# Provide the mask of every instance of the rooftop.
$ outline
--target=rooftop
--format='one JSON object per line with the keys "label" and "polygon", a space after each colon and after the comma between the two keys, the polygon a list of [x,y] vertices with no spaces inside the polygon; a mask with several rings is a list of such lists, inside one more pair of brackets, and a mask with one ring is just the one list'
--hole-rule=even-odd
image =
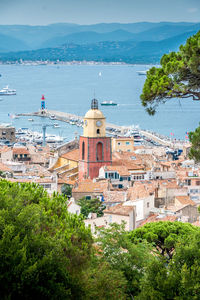
{"label": "rooftop", "polygon": [[61,157],[66,159],[75,161],[79,161],[79,149],[75,149],[71,151],[61,155]]}

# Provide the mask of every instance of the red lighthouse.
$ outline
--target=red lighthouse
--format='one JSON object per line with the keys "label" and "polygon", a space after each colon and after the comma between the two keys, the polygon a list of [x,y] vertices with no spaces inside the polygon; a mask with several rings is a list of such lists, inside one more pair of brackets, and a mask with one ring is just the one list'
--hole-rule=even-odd
{"label": "red lighthouse", "polygon": [[106,121],[104,116],[102,112],[98,108],[98,102],[96,99],[92,99],[91,108],[86,114],[84,118],[83,135],[84,136],[80,136],[79,145],[80,152],[79,161],[79,179],[88,178],[92,179],[98,177],[100,168],[105,165],[111,165],[112,159],[111,142],[111,138],[106,136]]}

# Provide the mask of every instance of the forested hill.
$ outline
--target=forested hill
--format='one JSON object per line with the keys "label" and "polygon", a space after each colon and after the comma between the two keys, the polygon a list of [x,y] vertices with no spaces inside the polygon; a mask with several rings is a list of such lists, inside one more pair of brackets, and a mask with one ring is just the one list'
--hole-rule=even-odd
{"label": "forested hill", "polygon": [[153,41],[139,42],[132,41],[114,42],[107,41],[105,42],[100,42],[92,44],[86,44],[80,45],[71,43],[55,48],[46,48],[37,50],[17,52],[12,52],[0,54],[0,61],[9,61],[30,60],[34,61],[38,60],[61,61],[88,61],[111,62],[140,63],[159,63],[160,59],[164,53],[171,51],[177,51],[180,44],[183,44],[189,36],[193,35],[196,32],[190,32],[175,37],[157,42]]}
{"label": "forested hill", "polygon": [[167,22],[155,23],[142,22],[144,23],[119,24],[119,23],[87,25],[65,24],[56,24],[45,26],[30,26],[14,25],[6,26],[0,25],[0,61],[32,60],[45,60],[58,61],[56,60],[68,61],[77,60],[114,62],[139,63],[157,63],[163,54],[172,51],[177,51],[180,44],[185,43],[186,39],[200,30],[200,23],[171,23]]}

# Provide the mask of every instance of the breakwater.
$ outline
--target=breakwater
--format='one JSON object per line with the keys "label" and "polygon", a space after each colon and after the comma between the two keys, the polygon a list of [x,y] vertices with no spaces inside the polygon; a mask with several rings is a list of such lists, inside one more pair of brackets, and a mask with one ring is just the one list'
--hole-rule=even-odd
{"label": "breakwater", "polygon": [[[40,110],[36,112],[25,113],[21,113],[17,114],[18,116],[37,117],[41,117],[48,118],[52,120],[56,120],[69,123],[73,125],[82,126],[83,126],[83,119],[84,117],[69,113],[52,110],[48,110],[44,109],[46,110]],[[176,148],[182,149],[185,144],[188,144],[188,142],[179,140],[173,140],[167,137],[158,134],[158,133],[147,131],[149,130],[142,130],[137,128],[137,130],[141,136],[142,136],[147,140],[153,141],[159,144],[160,145],[168,147],[175,149],[178,149]],[[118,136],[128,136],[129,132],[134,131],[134,130],[133,126],[122,126],[114,124],[108,123],[106,123],[106,131],[109,135]]]}

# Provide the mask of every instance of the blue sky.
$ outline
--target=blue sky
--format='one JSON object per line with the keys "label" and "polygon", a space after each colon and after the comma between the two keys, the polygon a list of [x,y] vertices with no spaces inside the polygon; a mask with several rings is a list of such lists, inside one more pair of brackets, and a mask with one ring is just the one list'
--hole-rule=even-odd
{"label": "blue sky", "polygon": [[68,23],[87,24],[92,24],[104,22],[108,23],[115,22],[125,23],[146,21],[151,22],[169,21],[176,22],[182,21],[191,22],[200,22],[200,0],[0,0],[0,24],[18,24],[41,25],[64,22]]}

